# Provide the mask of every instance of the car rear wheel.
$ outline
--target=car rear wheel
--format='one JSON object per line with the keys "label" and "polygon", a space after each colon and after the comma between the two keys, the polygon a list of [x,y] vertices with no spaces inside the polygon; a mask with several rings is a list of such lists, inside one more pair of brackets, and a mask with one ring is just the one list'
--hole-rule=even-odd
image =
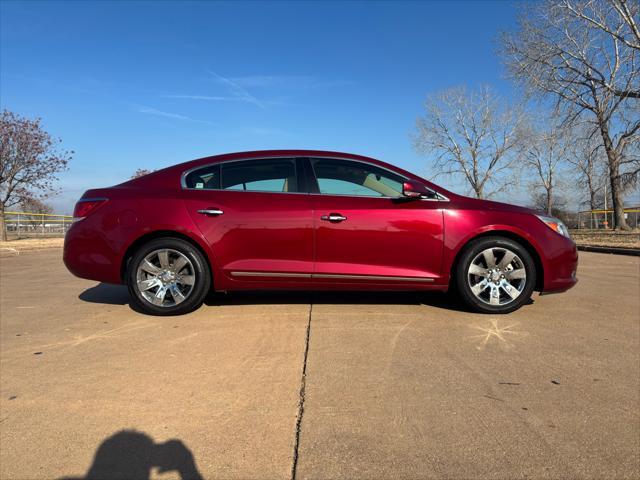
{"label": "car rear wheel", "polygon": [[456,278],[456,286],[463,300],[473,309],[480,312],[501,314],[511,312],[519,308],[525,303],[529,301],[536,284],[536,270],[534,261],[528,251],[520,244],[508,238],[494,236],[480,238],[473,241],[465,248],[457,265]]}
{"label": "car rear wheel", "polygon": [[177,315],[187,313],[199,307],[210,290],[211,280],[208,266],[202,253],[186,241],[175,238],[163,238],[153,240],[143,245],[134,255],[129,264],[127,274],[127,283],[133,305],[143,312],[155,315]]}

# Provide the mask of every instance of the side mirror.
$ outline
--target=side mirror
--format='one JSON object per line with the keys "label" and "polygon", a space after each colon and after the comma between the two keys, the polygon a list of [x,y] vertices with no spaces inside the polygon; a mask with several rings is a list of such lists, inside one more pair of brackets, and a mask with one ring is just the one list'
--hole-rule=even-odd
{"label": "side mirror", "polygon": [[404,197],[411,198],[416,198],[429,197],[433,196],[433,192],[432,192],[423,185],[417,182],[411,181],[407,181],[403,183],[403,189],[402,193]]}

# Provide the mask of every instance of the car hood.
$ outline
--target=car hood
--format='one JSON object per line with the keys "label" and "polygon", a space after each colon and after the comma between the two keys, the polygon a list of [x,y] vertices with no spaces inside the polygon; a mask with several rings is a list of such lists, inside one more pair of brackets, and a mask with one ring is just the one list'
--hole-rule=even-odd
{"label": "car hood", "polygon": [[481,210],[499,211],[515,213],[521,213],[538,215],[542,213],[533,209],[516,205],[505,203],[488,200],[472,198],[470,197],[459,197],[459,202],[463,208],[467,208]]}

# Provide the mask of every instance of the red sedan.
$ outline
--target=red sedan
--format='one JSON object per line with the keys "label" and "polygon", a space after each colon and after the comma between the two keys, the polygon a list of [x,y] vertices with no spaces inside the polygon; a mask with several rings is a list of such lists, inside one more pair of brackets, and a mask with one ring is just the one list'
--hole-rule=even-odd
{"label": "red sedan", "polygon": [[200,159],[170,167],[113,187],[87,191],[75,206],[75,221],[65,239],[64,262],[73,275],[102,282],[127,284],[133,305],[146,312],[159,315],[183,314],[200,306],[209,291],[272,289],[347,290],[455,290],[474,311],[507,314],[526,303],[534,290],[545,293],[562,292],[576,284],[577,250],[562,222],[526,208],[457,195],[400,168],[360,155],[321,151],[289,150],[236,153]]}

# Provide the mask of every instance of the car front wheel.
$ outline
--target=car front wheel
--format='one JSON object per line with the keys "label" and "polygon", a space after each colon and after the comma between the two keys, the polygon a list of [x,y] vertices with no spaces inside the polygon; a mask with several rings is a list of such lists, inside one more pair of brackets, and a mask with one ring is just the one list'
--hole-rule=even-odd
{"label": "car front wheel", "polygon": [[142,312],[157,315],[179,315],[192,311],[201,305],[211,286],[211,280],[208,266],[202,253],[188,242],[175,238],[161,238],[146,243],[135,253],[129,264],[127,274],[127,283],[131,298],[132,305]]}
{"label": "car front wheel", "polygon": [[525,303],[529,301],[536,284],[536,270],[534,261],[528,251],[520,244],[508,238],[494,236],[480,238],[473,241],[465,248],[459,261],[456,273],[456,285],[464,301],[473,309],[480,312],[501,314],[511,312],[519,308]]}

